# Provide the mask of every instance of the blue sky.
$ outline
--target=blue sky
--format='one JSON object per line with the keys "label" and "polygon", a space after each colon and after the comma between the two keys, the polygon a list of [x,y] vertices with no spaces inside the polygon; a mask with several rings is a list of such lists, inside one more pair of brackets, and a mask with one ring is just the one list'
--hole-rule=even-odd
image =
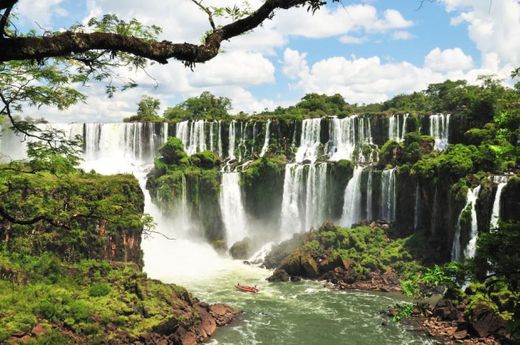
{"label": "blue sky", "polygon": [[[511,69],[520,64],[520,6],[519,0],[450,0],[426,1],[419,10],[419,1],[385,0],[344,1],[339,5],[329,5],[313,16],[302,9],[277,12],[273,20],[266,22],[263,27],[224,45],[224,53],[208,63],[197,66],[194,72],[185,69],[180,63],[173,61],[166,66],[153,66],[148,70],[159,82],[159,88],[152,87],[155,83],[142,73],[119,71],[124,75],[139,81],[142,86],[108,100],[102,95],[102,88],[92,85],[84,91],[89,95],[88,105],[79,105],[62,113],[46,108],[46,116],[53,121],[116,121],[135,112],[136,104],[142,94],[150,94],[162,99],[163,106],[170,105],[208,89],[217,95],[231,97],[236,110],[254,111],[295,103],[307,92],[340,93],[350,103],[365,103],[384,100],[400,93],[424,89],[428,83],[442,81],[448,78],[475,81],[478,75],[492,73],[506,79]],[[127,19],[135,17],[147,24],[158,24],[164,28],[162,38],[174,41],[196,42],[209,27],[205,16],[188,0],[161,1],[119,0],[21,0],[18,10],[21,16],[18,25],[25,29],[40,26],[56,30],[84,21],[89,17],[111,12]],[[213,5],[230,4],[233,0],[203,0]],[[262,0],[249,0],[254,9]]]}

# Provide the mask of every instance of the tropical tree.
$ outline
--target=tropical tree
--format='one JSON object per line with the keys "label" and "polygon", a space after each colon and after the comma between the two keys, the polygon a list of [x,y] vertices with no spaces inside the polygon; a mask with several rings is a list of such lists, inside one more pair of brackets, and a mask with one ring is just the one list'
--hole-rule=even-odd
{"label": "tropical tree", "polygon": [[232,106],[231,100],[226,97],[219,97],[214,95],[207,91],[204,91],[200,96],[188,98],[188,99],[174,107],[169,108],[164,112],[164,117],[170,120],[179,119],[218,119],[230,115],[228,113]]}

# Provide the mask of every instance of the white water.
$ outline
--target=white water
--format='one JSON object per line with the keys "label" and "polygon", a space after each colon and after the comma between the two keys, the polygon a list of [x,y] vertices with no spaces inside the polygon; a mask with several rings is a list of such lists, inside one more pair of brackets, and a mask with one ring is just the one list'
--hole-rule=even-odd
{"label": "white water", "polygon": [[465,258],[474,258],[476,251],[476,245],[478,237],[478,223],[477,218],[476,205],[481,187],[480,185],[472,190],[470,203],[471,207],[471,228],[470,239],[464,251]]}
{"label": "white water", "polygon": [[261,150],[260,157],[263,157],[267,152],[269,147],[270,131],[271,120],[269,119],[266,124],[266,126],[265,137],[263,146]]}
{"label": "white water", "polygon": [[366,204],[367,210],[367,215],[366,220],[369,221],[373,220],[373,198],[372,193],[373,195],[373,189],[372,185],[373,181],[373,173],[372,169],[369,169],[368,173],[367,184],[367,206]]}
{"label": "white water", "polygon": [[307,231],[312,227],[320,226],[325,217],[326,187],[327,163],[305,165],[297,164],[287,164],[285,172],[281,214],[281,224],[280,233],[283,240],[289,238],[295,233]]}
{"label": "white water", "polygon": [[315,162],[318,156],[318,151],[320,144],[321,118],[314,119],[306,119],[302,121],[302,129],[301,136],[300,145],[296,153],[296,162],[300,163],[306,160],[311,162]]}
{"label": "white water", "polygon": [[497,185],[497,190],[495,196],[495,198],[493,204],[492,213],[490,223],[490,230],[498,228],[498,224],[500,216],[500,206],[501,196],[503,188],[507,185],[508,179],[506,176],[494,176],[493,181],[498,184]]}
{"label": "white water", "polygon": [[222,189],[220,197],[220,206],[226,231],[226,240],[228,247],[231,247],[234,243],[243,239],[247,236],[247,218],[242,199],[242,194],[240,186],[240,174],[237,172],[228,172],[222,174]]}
{"label": "white water", "polygon": [[404,141],[404,137],[406,133],[406,125],[407,119],[409,116],[409,114],[406,114],[402,115],[402,123],[401,120],[400,115],[393,115],[389,117],[389,125],[388,138],[395,141],[400,142]]}
{"label": "white water", "polygon": [[[363,145],[368,145],[373,146],[371,130],[370,118],[360,117],[355,115],[341,119],[335,117],[331,118],[331,122],[329,132],[329,141],[327,144],[327,151],[331,161],[336,161],[344,159],[349,160],[356,160],[360,162],[369,162],[373,161],[372,150],[365,156],[362,152]],[[356,152],[358,153],[358,157],[353,157]]]}
{"label": "white water", "polygon": [[346,227],[349,227],[356,223],[360,221],[361,217],[361,177],[363,169],[362,167],[356,166],[352,177],[349,181],[345,189],[344,198],[344,204],[340,224]]}
{"label": "white water", "polygon": [[229,143],[228,152],[228,158],[233,161],[236,157],[235,156],[235,151],[236,131],[236,122],[234,119],[229,125],[229,140],[228,145]]}
{"label": "white water", "polygon": [[383,170],[381,180],[381,206],[382,208],[381,213],[382,219],[391,222],[395,222],[396,210],[396,187],[395,168],[391,169]]}
{"label": "white water", "polygon": [[[476,250],[476,244],[478,236],[478,228],[476,208],[476,204],[481,187],[480,185],[475,188],[468,191],[466,199],[466,203],[464,207],[460,213],[457,221],[452,249],[451,256],[452,261],[459,261],[465,258],[470,258],[474,257]],[[470,207],[471,217],[471,228],[470,239],[463,253],[462,252],[462,246],[460,237],[461,235],[461,220],[465,212],[468,207]]]}
{"label": "white water", "polygon": [[430,116],[430,135],[435,139],[434,149],[439,151],[444,149],[448,147],[450,114],[444,115],[446,114],[435,114]]}

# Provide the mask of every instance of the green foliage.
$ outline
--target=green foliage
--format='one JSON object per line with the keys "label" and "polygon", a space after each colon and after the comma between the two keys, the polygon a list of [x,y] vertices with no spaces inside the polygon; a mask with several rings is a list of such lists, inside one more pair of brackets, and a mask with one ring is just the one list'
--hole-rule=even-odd
{"label": "green foliage", "polygon": [[167,142],[158,150],[161,155],[160,161],[168,165],[185,166],[188,162],[188,156],[184,150],[183,144],[181,140],[175,137],[169,137]]}
{"label": "green foliage", "polygon": [[415,305],[411,303],[399,303],[401,304],[396,304],[394,307],[397,312],[396,316],[391,317],[394,322],[398,322],[404,319],[406,319],[412,316],[413,311],[415,307]]}
{"label": "green foliage", "polygon": [[[123,233],[140,235],[144,225],[142,215],[144,199],[137,180],[131,175],[102,176],[92,173],[75,172],[59,175],[43,171],[36,173],[28,173],[23,170],[0,169],[0,208],[3,219],[9,219],[12,227],[2,230],[3,236],[8,238],[7,246],[12,250],[37,255],[46,251],[59,253],[67,260],[75,261],[84,258],[98,258],[105,255],[105,246],[108,245],[109,236],[122,236]],[[41,268],[52,267],[52,263],[41,262]],[[49,272],[51,278],[53,272]]]}
{"label": "green foliage", "polygon": [[111,288],[109,284],[103,283],[96,283],[91,286],[89,291],[89,295],[92,297],[100,297],[108,295],[111,291]]}
{"label": "green foliage", "polygon": [[164,121],[164,118],[160,117],[158,113],[160,106],[160,100],[156,98],[149,96],[143,96],[138,104],[137,115],[124,119],[125,122],[160,122]]}
{"label": "green foliage", "polygon": [[215,96],[206,90],[200,96],[189,98],[176,106],[168,108],[164,113],[164,117],[169,120],[207,119],[221,119],[227,117],[232,106],[230,98]]}
{"label": "green foliage", "polygon": [[[44,327],[43,335],[31,339],[29,344],[69,344],[71,336],[82,338],[84,343],[106,343],[110,340],[118,339],[123,334],[131,338],[120,340],[129,342],[164,322],[171,322],[178,325],[191,323],[198,315],[192,304],[190,295],[181,287],[150,280],[131,265],[116,264],[100,261],[83,261],[77,264],[67,264],[51,254],[45,254],[46,259],[0,251],[0,273],[3,267],[16,267],[26,278],[23,283],[12,281],[4,273],[0,274],[0,307],[2,311],[0,319],[0,341],[5,342],[13,335],[28,332],[38,323]],[[38,266],[43,261],[53,262],[56,279],[48,280]],[[175,316],[175,310],[182,310],[182,316]]]}
{"label": "green foliage", "polygon": [[326,252],[333,253],[329,260],[336,261],[340,260],[350,262],[351,274],[355,277],[362,279],[366,278],[368,273],[376,271],[383,272],[391,268],[400,274],[408,272],[415,272],[418,267],[407,247],[407,243],[411,238],[393,240],[389,239],[384,230],[376,227],[360,226],[351,229],[338,227],[328,224],[324,224],[318,231],[310,232],[306,238],[301,250],[317,260]]}

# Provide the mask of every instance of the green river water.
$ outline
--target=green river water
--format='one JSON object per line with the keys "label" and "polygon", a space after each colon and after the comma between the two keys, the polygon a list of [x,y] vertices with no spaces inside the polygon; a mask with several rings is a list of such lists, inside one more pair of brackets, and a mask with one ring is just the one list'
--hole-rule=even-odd
{"label": "green river water", "polygon": [[[145,269],[151,277],[178,284],[187,288],[196,298],[211,303],[226,303],[243,311],[242,315],[231,325],[218,330],[216,334],[208,343],[213,344],[234,344],[238,345],[269,344],[304,345],[309,344],[351,344],[355,345],[404,344],[433,344],[430,340],[407,328],[404,324],[396,323],[381,315],[380,311],[397,302],[400,298],[389,295],[356,291],[338,291],[323,287],[320,282],[306,281],[295,283],[269,283],[264,279],[270,275],[270,271],[218,256],[209,246],[188,241],[175,241],[168,243],[157,239],[145,241],[143,245],[145,256]],[[244,293],[236,290],[233,285],[238,282],[249,285],[257,285],[262,292],[256,294]]]}

